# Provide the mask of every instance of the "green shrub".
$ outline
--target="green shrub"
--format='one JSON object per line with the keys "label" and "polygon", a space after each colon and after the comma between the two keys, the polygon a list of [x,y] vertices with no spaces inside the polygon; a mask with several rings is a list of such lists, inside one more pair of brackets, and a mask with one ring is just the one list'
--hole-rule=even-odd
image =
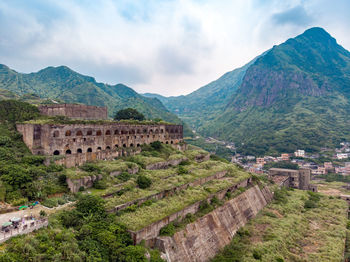
{"label": "green shrub", "polygon": [[150,144],[153,149],[159,151],[162,147],[162,143],[159,141],[155,141]]}
{"label": "green shrub", "polygon": [[93,183],[93,187],[97,189],[106,189],[107,187],[107,182],[104,180],[97,180]]}
{"label": "green shrub", "polygon": [[42,203],[42,205],[43,205],[49,208],[57,207],[58,205],[58,199],[56,198],[47,198],[49,199],[45,199]]}
{"label": "green shrub", "polygon": [[81,192],[85,191],[85,187],[84,186],[80,186],[79,191],[80,192]]}
{"label": "green shrub", "polygon": [[189,172],[186,168],[182,166],[178,166],[178,168],[177,173],[181,175],[184,174],[188,174]]}
{"label": "green shrub", "polygon": [[45,211],[43,210],[41,210],[39,214],[40,214],[40,217],[46,217],[47,215]]}
{"label": "green shrub", "polygon": [[179,165],[181,166],[190,165],[191,164],[190,160],[186,159],[188,160],[182,160]]}
{"label": "green shrub", "polygon": [[118,174],[118,179],[119,179],[124,182],[128,181],[131,177],[131,175],[127,172],[122,172],[119,176]]}
{"label": "green shrub", "polygon": [[256,250],[255,251],[254,249],[253,254],[254,259],[259,260],[263,259],[262,258],[262,255],[260,251]]}
{"label": "green shrub", "polygon": [[138,186],[142,189],[144,189],[150,187],[152,183],[151,179],[143,175],[139,175],[136,182],[137,182]]}
{"label": "green shrub", "polygon": [[317,207],[317,203],[315,201],[311,200],[306,200],[304,204],[304,208],[308,209],[315,208]]}
{"label": "green shrub", "polygon": [[86,172],[100,173],[101,172],[101,168],[97,165],[93,163],[85,163],[84,165],[80,167],[80,169]]}
{"label": "green shrub", "polygon": [[59,205],[63,205],[67,203],[67,201],[63,198],[59,198],[58,197],[57,202]]}
{"label": "green shrub", "polygon": [[15,199],[12,201],[11,202],[12,205],[14,206],[18,206],[23,205],[27,203],[28,203],[28,199],[26,198],[18,198],[20,199]]}
{"label": "green shrub", "polygon": [[174,235],[176,231],[175,227],[173,223],[169,223],[169,224],[161,228],[159,234],[162,236],[172,236]]}

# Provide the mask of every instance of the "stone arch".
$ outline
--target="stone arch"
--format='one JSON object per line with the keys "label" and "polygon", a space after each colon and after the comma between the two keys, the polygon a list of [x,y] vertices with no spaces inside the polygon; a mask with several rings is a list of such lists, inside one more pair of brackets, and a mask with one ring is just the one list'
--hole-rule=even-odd
{"label": "stone arch", "polygon": [[103,149],[100,147],[101,146],[97,147],[97,151],[101,151]]}
{"label": "stone arch", "polygon": [[128,134],[128,131],[124,130],[122,130],[121,133],[123,135]]}
{"label": "stone arch", "polygon": [[117,144],[115,144],[115,148],[118,148],[120,146]]}
{"label": "stone arch", "polygon": [[88,136],[90,136],[94,133],[93,132],[92,130],[88,130],[87,133]]}
{"label": "stone arch", "polygon": [[164,129],[160,129],[160,133],[164,134],[162,133],[164,133]]}
{"label": "stone arch", "polygon": [[65,136],[71,136],[71,132],[72,131],[68,130],[65,132]]}
{"label": "stone arch", "polygon": [[169,144],[168,140],[167,142],[166,140],[166,144]]}
{"label": "stone arch", "polygon": [[141,130],[139,129],[137,129],[137,134],[141,134]]}
{"label": "stone arch", "polygon": [[120,133],[118,129],[117,128],[114,132],[115,135],[119,135],[119,133]]}
{"label": "stone arch", "polygon": [[53,155],[60,155],[60,151],[59,150],[55,150],[53,153]]}
{"label": "stone arch", "polygon": [[53,137],[59,137],[59,131],[57,130],[53,132]]}
{"label": "stone arch", "polygon": [[137,144],[137,147],[140,147],[140,144]]}
{"label": "stone arch", "polygon": [[155,132],[157,135],[159,133],[159,129],[156,129]]}
{"label": "stone arch", "polygon": [[92,152],[92,148],[91,147],[87,149],[87,152]]}
{"label": "stone arch", "polygon": [[67,154],[65,155],[68,155],[72,154],[71,150],[69,149],[67,149],[65,153]]}
{"label": "stone arch", "polygon": [[77,151],[77,153],[82,153],[82,149],[80,148],[78,148]]}
{"label": "stone arch", "polygon": [[108,146],[107,145],[106,150],[110,151],[108,150],[111,150],[111,148],[112,147]]}
{"label": "stone arch", "polygon": [[153,130],[151,129],[150,128],[149,133],[153,133]]}
{"label": "stone arch", "polygon": [[123,144],[123,147],[126,148],[126,144]]}
{"label": "stone arch", "polygon": [[102,134],[101,130],[97,130],[96,132],[96,136],[101,136]]}
{"label": "stone arch", "polygon": [[171,144],[173,144],[173,141],[171,141]]}
{"label": "stone arch", "polygon": [[132,143],[131,142],[130,147],[133,147],[135,145]]}
{"label": "stone arch", "polygon": [[108,129],[105,133],[105,135],[111,135],[111,131],[109,130]]}
{"label": "stone arch", "polygon": [[83,132],[80,130],[79,129],[76,133],[76,136],[83,136]]}
{"label": "stone arch", "polygon": [[131,134],[135,134],[135,130],[133,129],[131,129],[129,133]]}
{"label": "stone arch", "polygon": [[143,129],[143,133],[146,134],[147,133],[147,129]]}

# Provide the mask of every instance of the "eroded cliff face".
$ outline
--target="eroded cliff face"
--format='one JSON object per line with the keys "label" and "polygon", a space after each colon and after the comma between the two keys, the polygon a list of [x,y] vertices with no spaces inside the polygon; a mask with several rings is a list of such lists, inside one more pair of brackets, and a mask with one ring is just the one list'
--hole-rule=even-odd
{"label": "eroded cliff face", "polygon": [[171,237],[158,237],[156,240],[156,247],[163,253],[167,261],[171,262],[175,261],[188,262],[196,261],[201,262],[206,261],[215,256],[218,251],[230,243],[237,230],[246,224],[248,220],[256,216],[260,210],[268,204],[272,199],[272,194],[268,188],[261,189],[257,186],[254,186],[215,210],[199,219],[193,223],[187,225],[185,229],[176,233]]}

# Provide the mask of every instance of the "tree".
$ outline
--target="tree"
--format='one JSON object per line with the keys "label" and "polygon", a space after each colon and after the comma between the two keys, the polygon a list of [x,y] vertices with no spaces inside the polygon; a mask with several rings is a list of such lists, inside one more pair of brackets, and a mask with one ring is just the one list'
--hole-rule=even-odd
{"label": "tree", "polygon": [[142,189],[149,188],[152,183],[151,179],[147,177],[144,175],[139,175],[136,182],[137,182],[138,186]]}
{"label": "tree", "polygon": [[131,108],[127,108],[125,109],[119,110],[116,114],[114,118],[116,120],[129,120],[134,119],[132,120],[137,120],[141,121],[145,119],[145,116],[141,113],[136,110],[136,109]]}
{"label": "tree", "polygon": [[101,197],[90,195],[83,195],[78,201],[76,207],[78,212],[80,212],[84,215],[88,215],[92,214],[99,215],[105,215],[104,201]]}

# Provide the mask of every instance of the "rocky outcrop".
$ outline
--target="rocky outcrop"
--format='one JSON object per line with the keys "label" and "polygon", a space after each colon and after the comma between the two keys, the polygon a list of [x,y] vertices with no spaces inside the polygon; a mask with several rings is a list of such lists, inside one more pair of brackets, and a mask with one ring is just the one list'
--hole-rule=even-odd
{"label": "rocky outcrop", "polygon": [[[135,174],[139,172],[139,168],[137,167],[133,167],[135,168],[130,168],[126,171],[130,174]],[[120,175],[123,171],[114,171],[110,173],[110,176],[116,176]]]}
{"label": "rocky outcrop", "polygon": [[200,162],[209,161],[210,159],[210,154],[200,154],[195,157],[195,161]]}
{"label": "rocky outcrop", "polygon": [[230,201],[194,222],[186,226],[185,229],[176,233],[171,237],[158,237],[155,241],[155,247],[159,249],[163,253],[167,261],[171,262],[175,261],[188,262],[196,261],[200,262],[207,261],[214,256],[217,252],[230,243],[237,230],[246,224],[248,220],[256,216],[260,210],[268,204],[272,199],[272,194],[267,187],[260,190],[259,186],[254,186]]}
{"label": "rocky outcrop", "polygon": [[169,161],[159,162],[147,165],[146,168],[146,169],[150,170],[154,170],[165,169],[169,167],[170,166],[176,166],[180,164],[183,161],[187,160],[187,158],[179,158],[181,159],[167,160]]}
{"label": "rocky outcrop", "polygon": [[72,193],[74,193],[78,192],[81,187],[88,188],[92,187],[94,182],[103,178],[101,174],[98,175],[86,176],[78,179],[74,179],[68,178],[66,180],[68,187]]}

